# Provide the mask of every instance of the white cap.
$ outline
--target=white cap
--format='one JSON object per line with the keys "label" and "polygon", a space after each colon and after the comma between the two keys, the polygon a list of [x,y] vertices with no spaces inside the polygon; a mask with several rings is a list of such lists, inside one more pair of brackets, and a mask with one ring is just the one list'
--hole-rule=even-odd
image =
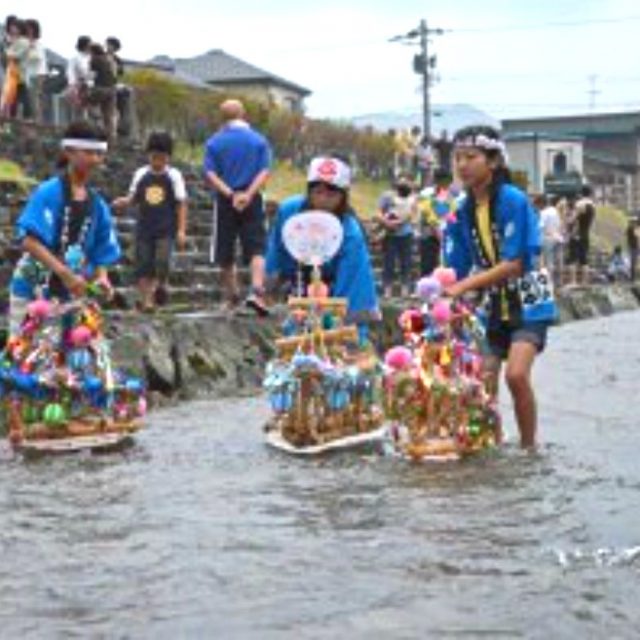
{"label": "white cap", "polygon": [[307,178],[307,183],[323,182],[344,190],[349,189],[351,182],[351,170],[347,164],[339,159],[331,157],[317,157],[312,160],[309,167]]}

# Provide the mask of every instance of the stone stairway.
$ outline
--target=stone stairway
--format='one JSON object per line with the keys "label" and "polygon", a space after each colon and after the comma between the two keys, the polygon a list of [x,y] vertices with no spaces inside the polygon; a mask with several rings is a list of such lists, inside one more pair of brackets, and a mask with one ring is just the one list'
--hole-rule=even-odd
{"label": "stone stairway", "polygon": [[[212,212],[211,195],[205,187],[198,167],[175,163],[184,174],[190,199],[189,205],[187,251],[176,253],[174,267],[169,279],[168,290],[170,304],[193,308],[206,307],[221,301],[220,271],[210,263],[210,240],[212,233]],[[0,156],[19,163],[28,175],[40,180],[55,173],[55,161],[59,153],[59,133],[51,128],[0,120]],[[146,157],[141,146],[130,142],[121,142],[109,152],[103,165],[96,173],[94,182],[107,200],[126,194],[133,174],[138,167],[146,163]],[[0,241],[2,249],[0,263],[0,304],[6,303],[7,287],[14,261],[19,254],[10,244],[13,223],[24,202],[24,196],[0,187]],[[124,253],[122,262],[113,269],[112,276],[118,290],[120,302],[130,306],[136,298],[132,266],[135,228],[135,210],[130,210],[114,216]],[[379,249],[371,251],[377,282],[382,282],[382,257]],[[249,278],[247,269],[239,265],[238,272],[242,283],[247,286]],[[419,274],[417,245],[413,253],[413,275],[417,278]],[[396,296],[400,295],[400,284],[393,289]]]}
{"label": "stone stairway", "polygon": [[[174,163],[184,174],[190,199],[186,251],[176,252],[174,266],[168,282],[168,292],[171,305],[199,307],[215,304],[221,297],[219,269],[210,264],[210,240],[212,233],[212,207],[210,194],[205,187],[198,167]],[[28,175],[41,180],[55,172],[55,161],[59,153],[59,132],[50,127],[0,120],[0,155],[20,164]],[[141,146],[131,142],[120,142],[108,154],[103,165],[94,175],[94,182],[107,201],[126,194],[133,174],[138,167],[146,163],[146,157]],[[134,253],[135,209],[114,216],[124,255],[120,264],[113,269],[112,276],[122,302],[132,303],[136,298],[132,265]],[[14,193],[4,201],[0,198],[0,230],[4,236],[4,254],[0,266],[0,291],[6,292],[13,262],[19,254],[10,244],[13,223],[24,202],[24,196]],[[247,286],[249,279],[248,270],[239,264],[238,272],[241,282]],[[377,275],[381,277],[381,256],[373,255]]]}

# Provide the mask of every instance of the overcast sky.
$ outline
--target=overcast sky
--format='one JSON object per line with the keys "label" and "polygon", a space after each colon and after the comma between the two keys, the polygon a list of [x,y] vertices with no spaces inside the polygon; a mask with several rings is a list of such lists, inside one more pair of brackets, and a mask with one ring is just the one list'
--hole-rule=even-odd
{"label": "overcast sky", "polygon": [[421,18],[426,18],[430,26],[451,30],[435,38],[431,46],[438,59],[439,82],[433,88],[434,103],[469,103],[498,118],[589,111],[590,88],[596,89],[596,111],[640,109],[640,2],[633,0],[443,0],[237,0],[223,3],[216,0],[109,0],[103,2],[48,0],[10,0],[2,5],[9,12],[41,20],[44,43],[64,56],[70,56],[77,36],[85,33],[99,41],[113,34],[123,41],[123,57],[144,60],[160,53],[183,58],[219,48],[314,91],[307,105],[312,116],[347,117],[367,113],[394,110],[420,109],[419,78],[411,71],[413,48],[387,42],[389,38],[417,27]]}

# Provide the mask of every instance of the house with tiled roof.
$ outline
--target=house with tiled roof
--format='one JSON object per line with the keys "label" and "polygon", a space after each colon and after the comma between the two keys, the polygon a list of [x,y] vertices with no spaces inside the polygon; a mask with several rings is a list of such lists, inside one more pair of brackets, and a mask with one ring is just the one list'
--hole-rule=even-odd
{"label": "house with tiled roof", "polygon": [[309,89],[260,68],[231,55],[220,49],[214,49],[196,57],[173,59],[166,56],[156,56],[150,62],[172,72],[180,80],[200,86],[206,86],[226,92],[232,92],[266,102],[297,112],[303,111],[303,100],[312,93]]}

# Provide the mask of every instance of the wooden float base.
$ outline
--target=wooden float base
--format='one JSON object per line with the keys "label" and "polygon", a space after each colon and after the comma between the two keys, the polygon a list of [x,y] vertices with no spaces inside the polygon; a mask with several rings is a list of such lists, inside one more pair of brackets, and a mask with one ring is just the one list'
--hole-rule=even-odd
{"label": "wooden float base", "polygon": [[131,433],[121,432],[112,432],[93,435],[76,436],[65,438],[25,440],[19,443],[13,444],[15,450],[25,455],[36,456],[54,454],[67,454],[87,450],[94,452],[109,452],[121,450],[133,444],[133,437]]}
{"label": "wooden float base", "polygon": [[386,427],[380,427],[371,431],[356,434],[334,439],[321,444],[317,444],[304,446],[296,446],[284,438],[279,429],[274,429],[267,431],[266,438],[266,444],[273,448],[295,456],[308,457],[316,456],[339,451],[354,450],[375,447],[382,444],[387,439],[387,431]]}
{"label": "wooden float base", "polygon": [[11,444],[15,449],[24,452],[49,453],[60,453],[77,451],[86,449],[97,450],[114,448],[128,444],[132,441],[132,435],[142,427],[142,420],[115,421],[99,417],[70,420],[61,426],[54,426],[43,423],[36,423],[29,425],[11,423],[8,437]]}
{"label": "wooden float base", "polygon": [[426,461],[436,461],[440,462],[455,461],[459,460],[462,456],[463,452],[453,438],[433,438],[420,443],[416,443],[396,444],[396,451],[403,457],[410,460],[419,462]]}

